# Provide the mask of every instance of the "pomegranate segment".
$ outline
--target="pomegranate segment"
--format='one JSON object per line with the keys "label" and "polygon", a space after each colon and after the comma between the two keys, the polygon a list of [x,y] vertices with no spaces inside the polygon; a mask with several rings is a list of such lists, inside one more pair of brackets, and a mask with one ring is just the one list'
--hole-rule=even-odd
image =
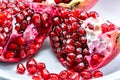
{"label": "pomegranate segment", "polygon": [[[57,11],[55,7],[50,6],[38,3],[27,3],[21,0],[13,0],[15,1],[7,0],[2,0],[0,3],[5,5],[0,5],[0,42],[1,40],[0,47],[0,60],[6,62],[16,62],[29,57],[36,53],[39,48],[40,48],[46,37],[47,37],[52,25],[51,24],[51,19]],[[52,13],[53,12],[55,13]]]}
{"label": "pomegranate segment", "polygon": [[[120,35],[120,31],[119,28],[110,22],[99,17],[98,13],[97,13],[93,11],[89,13],[85,12],[78,11],[72,10],[73,11],[68,10],[64,9],[66,10],[62,10],[60,15],[53,18],[53,27],[51,32],[50,33],[50,41],[54,51],[59,60],[63,65],[64,66],[69,69],[73,69],[76,71],[80,72],[85,70],[86,71],[91,71],[99,68],[104,66],[108,63],[119,53],[120,49],[120,44],[119,46],[120,41],[119,39]],[[78,15],[74,14],[74,11],[80,14],[81,15]]]}

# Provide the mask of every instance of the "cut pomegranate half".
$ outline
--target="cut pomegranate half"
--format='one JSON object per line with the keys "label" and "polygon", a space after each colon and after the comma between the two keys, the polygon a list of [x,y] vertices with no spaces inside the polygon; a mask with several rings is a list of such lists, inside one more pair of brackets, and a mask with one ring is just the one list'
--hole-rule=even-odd
{"label": "cut pomegranate half", "polygon": [[37,2],[44,3],[48,5],[49,4],[55,4],[57,6],[70,9],[75,9],[88,10],[94,6],[98,1],[99,0],[26,0],[24,1],[31,2]]}
{"label": "cut pomegranate half", "polygon": [[0,3],[0,43],[0,60],[6,62],[16,62],[21,60],[25,58],[27,58],[35,54],[37,51],[39,49],[46,38],[47,37],[52,25],[51,24],[51,18],[57,13],[54,11],[57,11],[55,7],[50,6],[38,3],[26,3],[21,1],[23,0],[2,0]]}
{"label": "cut pomegranate half", "polygon": [[116,55],[120,52],[120,31],[119,27],[116,26],[110,22],[99,17],[98,13],[97,13],[93,11],[89,13],[85,12],[82,12],[74,10],[70,11],[65,9],[66,10],[61,10],[61,15],[57,16],[53,18],[53,24],[54,24],[51,32],[50,33],[50,39],[51,45],[55,53],[59,60],[66,68],[71,69],[71,68],[78,72],[81,71],[91,71],[99,68],[104,66],[108,63],[113,59],[114,59]]}

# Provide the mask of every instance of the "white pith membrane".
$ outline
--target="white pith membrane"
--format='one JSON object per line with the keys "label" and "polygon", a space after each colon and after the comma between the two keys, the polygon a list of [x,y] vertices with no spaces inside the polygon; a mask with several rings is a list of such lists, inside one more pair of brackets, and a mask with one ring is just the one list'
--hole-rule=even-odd
{"label": "white pith membrane", "polygon": [[[105,23],[108,25],[112,24],[112,23],[100,17],[94,18],[91,17],[89,18],[83,22],[84,23],[80,26],[82,27],[86,30],[87,42],[88,48],[91,55],[87,56],[85,56],[87,60],[87,61],[89,64],[89,66],[87,70],[89,71],[97,69],[102,67],[112,60],[119,52],[120,51],[119,48],[120,50],[119,46],[120,47],[119,43],[120,41],[118,39],[120,32],[118,27],[116,25],[115,28],[117,29],[109,31],[104,33],[102,32],[101,25]],[[97,54],[95,53],[102,55],[103,55],[103,57],[100,63],[96,65],[93,65],[93,62],[90,61],[92,61],[91,58],[92,55]],[[88,27],[88,24],[92,25],[93,27],[94,25],[94,30],[90,30]]]}

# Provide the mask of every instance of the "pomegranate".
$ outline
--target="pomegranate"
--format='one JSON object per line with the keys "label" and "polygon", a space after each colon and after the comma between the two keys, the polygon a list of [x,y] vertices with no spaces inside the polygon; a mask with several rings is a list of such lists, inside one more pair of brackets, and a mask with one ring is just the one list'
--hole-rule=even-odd
{"label": "pomegranate", "polygon": [[44,41],[48,35],[49,32],[52,26],[51,21],[52,18],[55,14],[56,16],[57,9],[56,7],[43,4],[37,3],[28,3],[21,0],[4,0],[0,1],[0,43],[0,61],[9,62],[17,62],[24,59],[29,57],[35,54],[41,46]]}
{"label": "pomegranate", "polygon": [[83,9],[81,10],[85,9],[83,10],[88,10],[95,5],[98,1],[99,0],[26,0],[24,1],[31,2],[38,2],[48,4],[53,4],[59,7],[61,7],[71,9]]}
{"label": "pomegranate", "polygon": [[98,13],[94,11],[92,11],[88,13],[75,10],[69,10],[63,9],[65,10],[61,10],[61,14],[60,15],[53,18],[53,25],[52,30],[50,33],[50,39],[51,45],[55,53],[59,60],[63,65],[64,66],[69,69],[75,69],[73,70],[79,72],[84,71],[91,71],[95,70],[104,66],[112,60],[120,51],[120,29],[112,23],[111,22],[101,18],[102,17],[99,17]]}

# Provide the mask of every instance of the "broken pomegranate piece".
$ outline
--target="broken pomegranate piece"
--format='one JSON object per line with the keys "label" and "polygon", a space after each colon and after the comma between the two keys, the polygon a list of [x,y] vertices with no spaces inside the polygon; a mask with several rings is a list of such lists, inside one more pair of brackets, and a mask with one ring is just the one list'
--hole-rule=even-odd
{"label": "broken pomegranate piece", "polygon": [[[51,24],[51,19],[56,13],[57,11],[55,7],[50,6],[38,3],[30,3],[30,4],[25,2],[21,0],[3,0],[1,1],[0,2],[0,43],[0,61],[9,62],[17,62],[24,59],[29,57],[37,53],[38,48],[39,49],[46,38],[47,37],[52,25]],[[53,12],[53,7],[54,9],[54,11]]]}
{"label": "broken pomegranate piece", "polygon": [[74,71],[79,71],[77,72],[86,71],[90,71],[95,70],[106,65],[108,63],[113,59],[114,59],[117,54],[119,53],[120,49],[120,31],[119,27],[116,26],[110,22],[106,20],[99,17],[98,13],[97,13],[93,11],[89,13],[85,12],[79,12],[78,10],[79,15],[74,14],[74,12],[75,10],[70,11],[65,9],[66,10],[62,10],[60,15],[53,18],[53,24],[54,24],[51,32],[50,33],[50,37],[51,45],[55,53],[59,60],[63,65],[64,66],[69,69],[74,69]]}

